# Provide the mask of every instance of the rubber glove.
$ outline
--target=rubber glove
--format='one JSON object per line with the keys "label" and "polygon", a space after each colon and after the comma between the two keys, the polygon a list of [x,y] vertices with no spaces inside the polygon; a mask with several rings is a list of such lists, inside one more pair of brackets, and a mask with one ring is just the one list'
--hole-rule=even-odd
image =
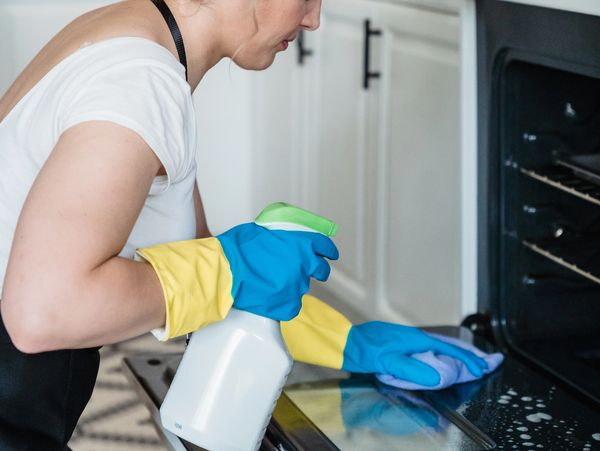
{"label": "rubber glove", "polygon": [[211,323],[224,319],[232,306],[275,319],[289,319],[296,315],[300,309],[302,296],[308,289],[310,276],[324,281],[329,276],[329,267],[324,258],[338,259],[338,250],[330,239],[318,233],[304,232],[272,231],[251,223],[238,226],[216,237],[162,244],[137,250],[136,257],[150,263],[158,276],[165,300],[166,319],[165,326],[152,331],[157,338],[162,341],[194,331]]}
{"label": "rubber glove", "polygon": [[359,325],[353,325],[345,316],[314,296],[304,295],[303,305],[299,315],[290,321],[281,323],[282,334],[290,352],[294,359],[303,362],[360,373],[377,373],[392,376],[427,386],[436,386],[440,379],[439,373],[430,366],[411,357],[415,352],[432,351],[438,354],[445,354],[465,362],[469,371],[478,377],[483,375],[482,369],[487,367],[486,363],[471,352],[450,344],[444,343],[413,327],[381,322],[369,322]]}
{"label": "rubber glove", "polygon": [[332,240],[326,236],[318,233],[299,231],[270,230],[252,223],[248,223],[236,227],[217,237],[221,244],[229,263],[233,278],[232,294],[235,308],[280,321],[287,321],[298,315],[302,305],[302,296],[308,291],[311,277],[321,281],[326,281],[330,273],[330,267],[326,259],[335,260],[339,258],[338,250]]}
{"label": "rubber glove", "polygon": [[[440,382],[436,385],[431,387],[419,385],[404,379],[399,379],[387,374],[378,374],[377,377],[380,382],[400,388],[408,390],[440,390],[458,384],[469,382],[479,378],[471,373],[462,361],[430,350],[414,354],[411,357],[432,367],[440,374]],[[485,361],[487,366],[483,370],[485,375],[495,371],[505,358],[502,353],[492,353],[488,354],[471,344],[462,340],[455,338],[437,334],[430,332],[426,333],[433,338],[471,352]]]}
{"label": "rubber glove", "polygon": [[434,386],[440,383],[440,374],[430,366],[412,357],[412,354],[428,351],[449,356],[462,361],[473,375],[478,378],[483,375],[483,370],[487,368],[486,362],[471,352],[432,337],[418,328],[377,321],[351,326],[344,352],[344,361],[341,369],[354,372],[386,374],[424,386]]}

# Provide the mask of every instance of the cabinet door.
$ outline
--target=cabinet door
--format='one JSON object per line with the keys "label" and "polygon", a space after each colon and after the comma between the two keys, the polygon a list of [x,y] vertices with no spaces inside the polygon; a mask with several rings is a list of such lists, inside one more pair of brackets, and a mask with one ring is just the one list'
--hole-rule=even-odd
{"label": "cabinet door", "polygon": [[459,130],[459,16],[399,6],[381,5],[380,20],[383,30],[383,77],[380,84],[381,108],[379,166],[378,293],[379,309],[389,317],[405,318],[416,324],[458,323],[460,314],[460,165]]}
{"label": "cabinet door", "polygon": [[369,311],[373,293],[373,251],[375,240],[371,221],[375,213],[373,174],[375,155],[374,137],[371,133],[377,114],[375,89],[368,91],[363,88],[363,75],[364,21],[374,16],[376,10],[373,2],[347,0],[329,0],[323,3],[321,27],[315,34],[315,59],[311,74],[310,89],[311,107],[309,121],[309,139],[305,150],[308,160],[304,194],[305,202],[311,209],[335,220],[339,225],[339,233],[336,239],[341,255],[340,261],[334,264],[334,270],[326,288],[336,296],[356,307],[361,311]]}

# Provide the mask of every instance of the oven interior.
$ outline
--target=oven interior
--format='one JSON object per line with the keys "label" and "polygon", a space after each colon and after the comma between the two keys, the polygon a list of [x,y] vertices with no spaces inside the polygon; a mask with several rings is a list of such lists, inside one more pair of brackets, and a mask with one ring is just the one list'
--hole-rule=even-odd
{"label": "oven interior", "polygon": [[[600,291],[600,78],[529,61],[517,52],[508,52],[503,55],[497,88],[499,113],[498,127],[500,184],[499,238],[499,316],[507,343],[522,355],[594,398],[600,399]],[[581,72],[590,72],[588,67]]]}

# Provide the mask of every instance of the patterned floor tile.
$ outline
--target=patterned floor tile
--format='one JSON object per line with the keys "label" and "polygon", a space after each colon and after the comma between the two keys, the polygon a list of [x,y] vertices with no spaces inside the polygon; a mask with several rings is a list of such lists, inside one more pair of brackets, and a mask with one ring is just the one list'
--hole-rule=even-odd
{"label": "patterned floor tile", "polygon": [[139,399],[122,372],[121,365],[122,359],[127,355],[150,352],[163,353],[181,352],[186,344],[183,339],[175,340],[165,343],[158,342],[152,335],[148,334],[122,343],[103,347],[100,352],[101,358],[98,376],[92,397],[81,417],[69,445],[75,451],[136,451],[165,450],[166,448],[159,439],[150,418],[149,412]]}

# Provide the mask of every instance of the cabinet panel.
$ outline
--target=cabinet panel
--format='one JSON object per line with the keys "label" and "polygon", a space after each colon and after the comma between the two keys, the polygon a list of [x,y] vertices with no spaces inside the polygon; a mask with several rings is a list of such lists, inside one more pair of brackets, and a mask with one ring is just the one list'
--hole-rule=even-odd
{"label": "cabinet panel", "polygon": [[456,17],[395,7],[381,15],[385,32],[384,54],[386,79],[382,87],[382,96],[386,99],[383,111],[380,170],[380,220],[382,224],[379,247],[380,308],[391,314],[396,313],[418,324],[457,323],[460,315],[460,194],[459,81],[458,24]]}
{"label": "cabinet panel", "polygon": [[368,156],[374,152],[370,130],[376,114],[373,93],[363,89],[362,84],[364,20],[372,16],[373,11],[369,2],[353,2],[345,0],[341,2],[332,1],[325,4],[322,16],[322,27],[317,33],[316,63],[313,73],[313,114],[311,119],[312,145],[307,150],[310,154],[310,173],[306,175],[309,184],[308,201],[312,209],[336,220],[341,225],[336,239],[341,255],[340,261],[334,264],[335,270],[327,287],[349,302],[366,308],[365,300],[372,289],[372,256],[369,252],[370,226],[370,220],[375,212],[372,197],[372,158]]}

